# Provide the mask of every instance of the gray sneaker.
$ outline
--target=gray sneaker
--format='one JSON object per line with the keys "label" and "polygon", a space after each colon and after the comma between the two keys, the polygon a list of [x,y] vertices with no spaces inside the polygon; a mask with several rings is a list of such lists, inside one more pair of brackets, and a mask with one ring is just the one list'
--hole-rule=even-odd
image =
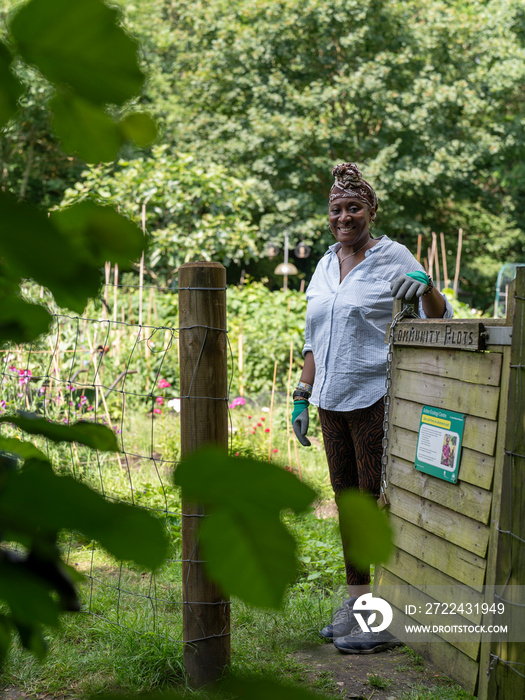
{"label": "gray sneaker", "polygon": [[329,641],[333,641],[336,638],[349,634],[354,628],[357,623],[353,610],[353,605],[357,598],[357,596],[349,599],[344,600],[342,605],[334,614],[332,623],[323,628],[319,633],[321,637]]}
{"label": "gray sneaker", "polygon": [[402,642],[386,630],[378,632],[363,632],[358,623],[349,634],[333,639],[334,646],[340,651],[344,653],[357,654],[368,654],[377,653],[403,644]]}

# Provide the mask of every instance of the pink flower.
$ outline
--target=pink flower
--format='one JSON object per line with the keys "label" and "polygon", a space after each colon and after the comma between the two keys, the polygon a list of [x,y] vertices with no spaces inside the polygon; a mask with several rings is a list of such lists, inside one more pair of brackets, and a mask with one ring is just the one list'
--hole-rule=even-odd
{"label": "pink flower", "polygon": [[160,408],[154,408],[153,411],[154,414],[160,414],[162,413],[162,409]]}
{"label": "pink flower", "polygon": [[8,369],[10,369],[8,370],[12,372],[16,372],[18,371],[16,367],[14,365],[10,365]]}
{"label": "pink flower", "polygon": [[246,401],[243,397],[238,397],[233,400],[231,404],[229,404],[229,408],[234,408],[237,406],[245,405]]}
{"label": "pink flower", "polygon": [[6,409],[6,404],[5,400],[1,400],[0,403],[0,412],[1,412]]}
{"label": "pink flower", "polygon": [[264,432],[267,433],[271,432],[270,431],[269,427],[268,429],[267,427]]}
{"label": "pink flower", "polygon": [[258,427],[262,427],[262,423],[260,422],[258,423],[257,424]]}
{"label": "pink flower", "polygon": [[237,451],[234,456],[237,457],[240,455],[239,451],[238,453]]}
{"label": "pink flower", "polygon": [[84,395],[82,395],[80,399],[79,407],[84,406],[88,401],[86,396]]}
{"label": "pink flower", "polygon": [[261,421],[265,421],[267,419],[265,417],[261,417],[260,419]]}
{"label": "pink flower", "polygon": [[166,388],[171,387],[171,385],[166,379],[162,378],[161,378],[158,383],[158,387],[161,388]]}
{"label": "pink flower", "polygon": [[29,381],[32,376],[32,374],[31,370],[27,369],[28,370],[19,370],[19,384],[22,385],[26,385],[30,382]]}
{"label": "pink flower", "polygon": [[157,404],[162,405],[164,402],[164,398],[159,396],[160,397],[156,397],[156,402]]}
{"label": "pink flower", "polygon": [[252,429],[251,434],[255,434],[255,430],[253,430]]}
{"label": "pink flower", "polygon": [[274,453],[276,453],[279,451],[277,450],[279,449],[276,448],[272,449],[273,454]]}
{"label": "pink flower", "polygon": [[248,415],[247,418],[250,419],[253,417],[250,415]]}

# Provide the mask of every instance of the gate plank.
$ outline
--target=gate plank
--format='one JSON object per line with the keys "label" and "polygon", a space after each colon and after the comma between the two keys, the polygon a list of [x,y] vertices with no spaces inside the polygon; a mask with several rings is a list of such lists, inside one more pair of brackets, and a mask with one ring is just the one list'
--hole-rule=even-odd
{"label": "gate plank", "polygon": [[383,569],[386,569],[408,584],[418,587],[425,587],[432,586],[433,597],[440,602],[449,603],[458,597],[458,586],[461,586],[461,601],[471,604],[471,612],[464,615],[473,623],[480,624],[482,616],[481,603],[485,601],[483,594],[463,584],[458,583],[456,579],[433,567],[401,549],[396,548],[389,561],[376,570],[375,578],[381,585]]}
{"label": "gate plank", "polygon": [[484,583],[486,561],[481,557],[477,556],[430,533],[426,533],[413,524],[403,520],[392,513],[390,519],[394,534],[394,544],[401,549],[429,564],[433,567],[439,569],[476,590],[481,591]]}
{"label": "gate plank", "polygon": [[496,420],[499,400],[499,387],[474,384],[444,377],[440,377],[417,373],[410,371],[396,369],[393,378],[393,383],[395,387],[396,397],[420,403],[423,397],[427,405],[443,408],[492,420]]}
{"label": "gate plank", "polygon": [[[441,625],[444,629],[451,625],[469,625],[469,621],[461,615],[450,615],[435,613],[429,615],[425,614],[429,604],[431,605],[437,602],[432,596],[416,588],[406,586],[403,581],[391,573],[385,571],[377,594],[401,611],[406,611],[406,606],[410,604],[415,606],[416,612],[410,615],[415,622],[424,625]],[[478,659],[480,649],[481,633],[475,634],[475,641],[460,641],[451,639],[451,633],[443,632],[437,635],[441,641],[464,653],[474,661]],[[409,639],[407,643],[411,646]]]}
{"label": "gate plank", "polygon": [[390,505],[390,512],[432,533],[484,558],[486,556],[489,534],[489,527],[460,513],[452,511],[440,505],[391,484],[389,484],[388,498]]}
{"label": "gate plank", "polygon": [[483,385],[499,386],[501,371],[502,355],[498,353],[482,353],[471,355],[447,349],[399,347],[396,351],[397,368],[425,374],[440,376]]}

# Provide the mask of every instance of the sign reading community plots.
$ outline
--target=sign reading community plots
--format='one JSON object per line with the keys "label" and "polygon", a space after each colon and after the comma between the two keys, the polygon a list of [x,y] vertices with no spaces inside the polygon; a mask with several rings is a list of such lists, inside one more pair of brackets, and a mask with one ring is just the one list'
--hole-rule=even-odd
{"label": "sign reading community plots", "polygon": [[436,477],[453,483],[457,483],[457,477],[463,432],[466,415],[438,408],[423,406],[418,436],[415,465],[416,469]]}

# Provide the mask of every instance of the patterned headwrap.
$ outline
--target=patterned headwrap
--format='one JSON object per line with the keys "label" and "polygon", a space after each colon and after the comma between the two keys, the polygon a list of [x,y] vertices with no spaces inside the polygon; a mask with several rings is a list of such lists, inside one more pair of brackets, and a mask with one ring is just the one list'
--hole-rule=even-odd
{"label": "patterned headwrap", "polygon": [[376,193],[369,183],[363,179],[360,171],[356,164],[352,163],[342,163],[334,167],[332,171],[335,181],[330,191],[329,198],[329,203],[339,197],[353,197],[367,204],[370,208],[374,207],[376,212],[378,208],[378,201]]}

